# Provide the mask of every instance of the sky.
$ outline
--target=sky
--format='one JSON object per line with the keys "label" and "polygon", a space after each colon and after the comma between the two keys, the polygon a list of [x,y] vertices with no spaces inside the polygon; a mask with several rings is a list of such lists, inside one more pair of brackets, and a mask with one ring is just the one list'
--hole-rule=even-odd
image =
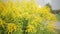
{"label": "sky", "polygon": [[43,6],[48,3],[50,3],[50,5],[51,5],[53,10],[55,10],[60,9],[60,0],[37,0],[37,3],[42,6]]}
{"label": "sky", "polygon": [[55,9],[60,9],[60,0],[52,0],[51,3],[51,4],[54,10]]}

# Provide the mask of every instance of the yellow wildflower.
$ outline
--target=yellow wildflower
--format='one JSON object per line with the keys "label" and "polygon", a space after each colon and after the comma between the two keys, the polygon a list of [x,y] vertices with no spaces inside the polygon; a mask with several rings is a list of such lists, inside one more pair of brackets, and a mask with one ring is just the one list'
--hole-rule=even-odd
{"label": "yellow wildflower", "polygon": [[32,32],[36,33],[37,32],[36,28],[32,25],[28,25],[27,28],[26,32]]}
{"label": "yellow wildflower", "polygon": [[0,18],[0,27],[1,25],[4,29],[4,23]]}
{"label": "yellow wildflower", "polygon": [[13,23],[8,23],[7,28],[8,32],[11,32],[12,34],[12,31],[16,31],[17,29],[17,25],[16,25]]}

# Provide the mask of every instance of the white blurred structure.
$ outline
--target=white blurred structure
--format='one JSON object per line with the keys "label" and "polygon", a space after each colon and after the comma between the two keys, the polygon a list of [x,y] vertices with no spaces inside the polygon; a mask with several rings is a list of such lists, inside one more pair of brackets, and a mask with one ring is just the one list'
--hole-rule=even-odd
{"label": "white blurred structure", "polygon": [[39,8],[43,7],[39,5],[38,8]]}

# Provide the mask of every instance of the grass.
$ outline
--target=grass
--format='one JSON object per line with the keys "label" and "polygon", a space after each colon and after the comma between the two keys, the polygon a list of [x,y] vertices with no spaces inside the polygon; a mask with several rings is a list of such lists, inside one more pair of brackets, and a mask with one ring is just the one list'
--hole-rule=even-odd
{"label": "grass", "polygon": [[56,15],[58,21],[60,21],[60,15]]}

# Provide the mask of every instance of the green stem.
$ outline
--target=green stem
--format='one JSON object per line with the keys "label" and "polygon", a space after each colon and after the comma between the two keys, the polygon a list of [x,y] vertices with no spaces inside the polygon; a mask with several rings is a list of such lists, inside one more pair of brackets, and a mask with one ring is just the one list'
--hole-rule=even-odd
{"label": "green stem", "polygon": [[28,32],[26,32],[26,31],[28,24],[28,19],[27,21],[24,17],[23,22],[23,34],[28,34]]}

